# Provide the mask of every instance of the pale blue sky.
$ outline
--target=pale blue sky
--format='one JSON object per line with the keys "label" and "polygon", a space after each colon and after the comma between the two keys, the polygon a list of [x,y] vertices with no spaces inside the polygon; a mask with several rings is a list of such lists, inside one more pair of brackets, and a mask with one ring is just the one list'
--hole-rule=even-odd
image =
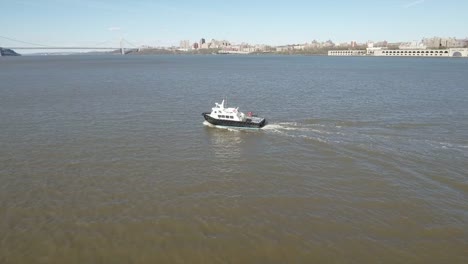
{"label": "pale blue sky", "polygon": [[[253,1],[245,0],[223,1],[191,1],[187,0],[165,1],[135,0],[131,1],[117,0],[0,0],[0,35],[31,42],[53,45],[87,45],[112,40],[115,44],[121,35],[135,44],[160,45],[177,45],[182,38],[197,41],[202,37],[209,39],[225,39],[236,43],[245,42],[277,45],[281,44],[310,42],[315,39],[322,41],[330,39],[336,42],[356,40],[362,42],[369,40],[410,41],[432,36],[468,38],[468,0],[393,0],[371,1],[367,0],[345,1],[308,1],[304,0],[288,1]],[[19,44],[0,38],[0,46],[10,46]]]}

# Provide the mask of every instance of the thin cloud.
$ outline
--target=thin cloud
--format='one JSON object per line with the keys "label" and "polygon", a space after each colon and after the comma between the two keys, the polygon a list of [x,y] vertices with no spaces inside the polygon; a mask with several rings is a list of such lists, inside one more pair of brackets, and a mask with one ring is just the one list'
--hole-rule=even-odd
{"label": "thin cloud", "polygon": [[111,31],[119,31],[122,29],[119,27],[109,27],[108,30]]}
{"label": "thin cloud", "polygon": [[403,6],[406,8],[410,8],[423,3],[426,1],[424,0],[418,0],[411,2]]}

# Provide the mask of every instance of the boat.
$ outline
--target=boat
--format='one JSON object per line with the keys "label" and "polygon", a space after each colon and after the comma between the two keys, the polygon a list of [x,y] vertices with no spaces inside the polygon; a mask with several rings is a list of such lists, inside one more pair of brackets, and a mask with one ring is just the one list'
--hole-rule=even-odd
{"label": "boat", "polygon": [[255,115],[251,111],[246,114],[239,111],[239,107],[235,108],[225,106],[225,99],[220,104],[215,102],[215,107],[213,107],[211,112],[207,112],[201,113],[207,122],[213,125],[218,126],[234,127],[247,128],[260,128],[266,125],[266,119]]}

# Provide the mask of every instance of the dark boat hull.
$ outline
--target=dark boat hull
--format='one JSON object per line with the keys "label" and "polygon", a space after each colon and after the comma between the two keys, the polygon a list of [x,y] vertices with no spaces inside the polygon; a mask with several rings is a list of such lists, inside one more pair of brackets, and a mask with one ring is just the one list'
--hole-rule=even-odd
{"label": "dark boat hull", "polygon": [[260,128],[266,125],[266,120],[264,119],[260,122],[254,122],[248,121],[240,122],[242,121],[222,120],[216,119],[209,116],[209,113],[202,113],[206,121],[213,125],[222,126],[236,127],[255,128]]}

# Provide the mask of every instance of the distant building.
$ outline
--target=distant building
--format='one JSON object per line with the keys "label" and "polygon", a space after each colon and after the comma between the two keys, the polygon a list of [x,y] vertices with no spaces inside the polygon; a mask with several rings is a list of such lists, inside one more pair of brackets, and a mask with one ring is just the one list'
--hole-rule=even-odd
{"label": "distant building", "polygon": [[256,50],[254,51],[261,52],[265,52],[267,50],[267,46],[262,44],[258,44],[260,45],[255,45],[254,49]]}
{"label": "distant building", "polygon": [[193,42],[193,49],[198,49],[199,48],[199,44],[195,42],[194,44]]}
{"label": "distant building", "polygon": [[377,47],[386,47],[388,46],[388,42],[385,40],[383,41],[374,43],[374,46]]}
{"label": "distant building", "polygon": [[318,48],[322,47],[322,44],[317,41],[318,40],[313,40],[309,45],[308,43],[308,47],[311,48]]}
{"label": "distant building", "polygon": [[322,44],[323,47],[333,47],[336,45],[330,40],[327,41]]}
{"label": "distant building", "polygon": [[341,47],[350,47],[350,43],[346,42],[342,42],[344,43],[340,43],[336,46]]}
{"label": "distant building", "polygon": [[292,46],[293,50],[304,50],[305,49],[305,45],[304,45],[296,44],[298,45],[294,45]]}
{"label": "distant building", "polygon": [[218,40],[212,39],[210,43],[210,48],[225,48],[230,46],[231,45],[229,41],[225,40]]}
{"label": "distant building", "polygon": [[182,49],[190,49],[191,45],[190,46],[190,41],[188,40],[181,40],[180,43],[179,47]]}
{"label": "distant building", "polygon": [[422,42],[412,41],[414,42],[403,43],[399,45],[399,49],[405,50],[414,49],[425,49],[428,47]]}
{"label": "distant building", "polygon": [[447,38],[433,37],[431,38],[424,38],[421,42],[429,48],[459,48],[464,47],[466,41],[454,38]]}

